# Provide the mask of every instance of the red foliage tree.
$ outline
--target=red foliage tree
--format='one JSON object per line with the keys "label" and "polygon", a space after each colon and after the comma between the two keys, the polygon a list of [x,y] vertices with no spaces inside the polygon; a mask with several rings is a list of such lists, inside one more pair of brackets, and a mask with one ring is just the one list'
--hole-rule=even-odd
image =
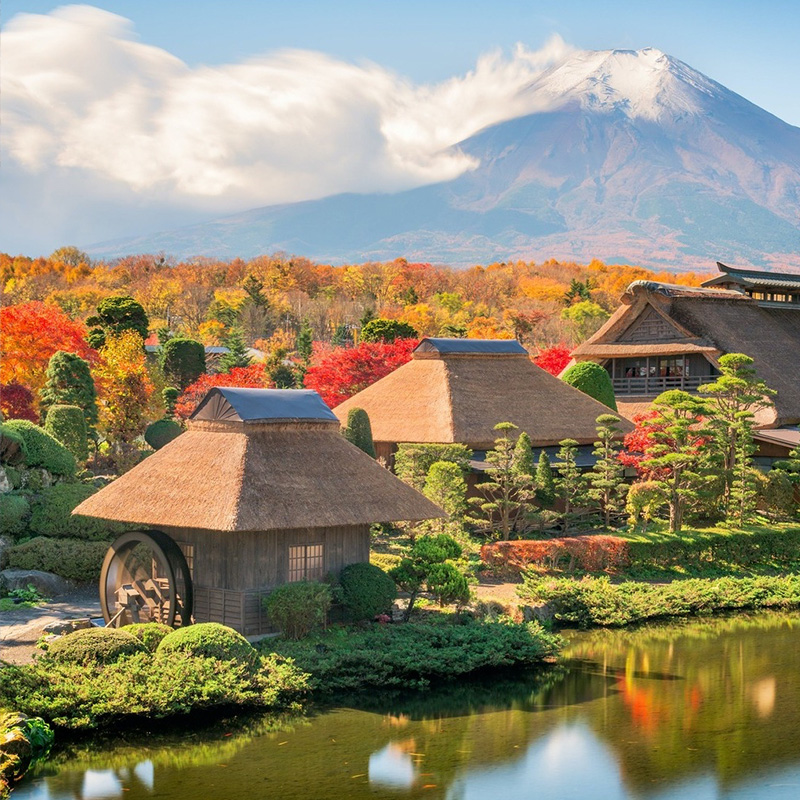
{"label": "red foliage tree", "polygon": [[58,307],[37,301],[0,308],[0,327],[3,333],[0,349],[0,382],[5,384],[18,383],[27,388],[36,395],[44,386],[46,378],[46,369],[50,358],[58,350],[74,353],[94,364],[97,360],[97,352],[89,346],[85,339],[86,329],[82,323],[74,321]]}
{"label": "red foliage tree", "polygon": [[411,353],[418,343],[417,339],[398,339],[393,342],[362,343],[352,348],[321,349],[315,350],[311,365],[305,375],[305,387],[319,392],[325,402],[332,408],[383,377],[410,360]]}
{"label": "red foliage tree", "polygon": [[559,345],[540,351],[534,359],[535,364],[553,375],[558,376],[570,362],[571,358],[570,350],[565,345]]}
{"label": "red foliage tree", "polygon": [[218,387],[269,388],[271,384],[265,372],[263,364],[258,363],[245,367],[232,368],[229,373],[205,374],[201,375],[198,380],[188,386],[178,399],[175,409],[176,416],[183,419],[188,418],[202,399],[211,388]]}
{"label": "red foliage tree", "polygon": [[34,408],[34,396],[30,390],[18,383],[11,383],[4,385],[0,385],[0,409],[3,419],[23,419],[38,423],[39,418]]}

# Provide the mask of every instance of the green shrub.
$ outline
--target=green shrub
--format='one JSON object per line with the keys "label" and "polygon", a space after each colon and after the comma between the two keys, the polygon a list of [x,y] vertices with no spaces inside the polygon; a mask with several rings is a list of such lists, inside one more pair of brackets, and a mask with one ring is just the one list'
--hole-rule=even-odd
{"label": "green shrub", "polygon": [[388,687],[425,688],[433,681],[450,681],[480,670],[514,666],[532,666],[557,653],[561,643],[561,637],[544,631],[538,623],[515,624],[505,620],[484,623],[472,620],[459,625],[449,623],[423,623],[375,625],[363,630],[336,628],[300,641],[266,639],[258,645],[264,651],[273,651],[294,661],[298,667],[311,674],[312,687],[324,691],[354,690],[370,688],[384,689]]}
{"label": "green shrub", "polygon": [[173,628],[165,624],[156,622],[150,622],[146,623],[136,623],[125,626],[123,630],[135,637],[138,640],[151,652],[155,652],[163,639],[169,634],[173,632]]}
{"label": "green shrub", "polygon": [[34,535],[92,540],[108,540],[112,534],[122,530],[122,525],[88,517],[71,515],[72,510],[84,500],[96,492],[97,488],[86,484],[78,483],[65,483],[42,489],[33,502],[29,528]]}
{"label": "green shrub", "polygon": [[48,433],[68,449],[78,462],[85,462],[89,456],[86,421],[83,412],[78,406],[57,404],[50,407],[47,413],[44,429]]}
{"label": "green shrub", "polygon": [[3,424],[4,432],[10,431],[22,437],[26,454],[25,463],[28,467],[41,467],[55,475],[70,477],[74,477],[76,470],[76,463],[73,454],[52,436],[35,424],[26,420],[11,420]]}
{"label": "green shrub", "polygon": [[548,603],[558,621],[583,627],[596,626],[616,627],[660,617],[681,616],[744,609],[777,608],[792,608],[800,605],[800,574],[782,577],[770,576],[751,578],[685,579],[666,584],[631,582],[612,584],[607,576],[596,578],[586,577],[579,581],[568,578],[552,579],[529,575],[518,592],[523,599],[533,603]]}
{"label": "green shrub", "polygon": [[360,338],[362,342],[393,342],[399,338],[418,338],[419,334],[410,324],[397,320],[381,318],[377,318],[369,321],[362,326]]}
{"label": "green shrub", "polygon": [[160,362],[166,377],[182,390],[195,381],[206,371],[205,349],[202,343],[192,339],[176,337],[167,341],[162,348],[160,356]]}
{"label": "green shrub", "polygon": [[348,413],[347,424],[343,431],[344,437],[351,443],[375,459],[376,455],[369,417],[366,411],[360,408],[353,408]]}
{"label": "green shrub", "polygon": [[0,463],[7,465],[11,465],[25,463],[27,455],[27,449],[23,435],[12,427],[10,427],[5,423],[0,423]]}
{"label": "green shrub", "polygon": [[160,449],[183,433],[183,429],[180,424],[171,419],[165,418],[152,423],[147,426],[144,435],[145,440],[155,451]]}
{"label": "green shrub", "polygon": [[390,612],[397,595],[395,583],[381,568],[370,563],[357,563],[345,566],[340,575],[344,605],[354,620],[372,619],[378,614]]}
{"label": "green shrub", "polygon": [[40,394],[42,411],[46,414],[52,405],[62,404],[79,407],[84,417],[87,428],[94,426],[98,420],[98,414],[96,390],[89,363],[73,352],[56,351],[49,360],[46,374],[47,380]]}
{"label": "green shrub", "polygon": [[9,548],[6,552],[7,567],[28,570],[38,570],[55,573],[65,578],[79,582],[93,582],[98,581],[102,564],[109,546],[109,542],[87,541],[72,539],[53,539],[45,537],[37,537],[29,541]]}
{"label": "green shrub", "polygon": [[171,631],[158,645],[157,653],[160,657],[179,653],[199,657],[213,658],[222,661],[233,660],[246,665],[254,665],[257,653],[241,633],[218,623],[208,622],[188,626]]}
{"label": "green shrub", "polygon": [[395,458],[395,473],[402,480],[420,491],[423,489],[427,475],[432,465],[437,462],[449,462],[456,463],[465,474],[470,471],[470,463],[473,453],[465,444],[431,444],[399,443]]}
{"label": "green shrub", "polygon": [[595,362],[580,362],[568,368],[562,376],[562,380],[602,403],[611,409],[617,411],[612,381],[606,369]]}
{"label": "green shrub", "polygon": [[30,513],[30,504],[26,495],[5,493],[0,495],[0,533],[14,535],[19,535],[25,531]]}
{"label": "green shrub", "polygon": [[89,628],[75,631],[49,643],[47,648],[48,656],[56,662],[87,665],[91,663],[98,664],[109,664],[117,661],[120,657],[146,651],[145,645],[138,639],[124,629],[108,628]]}
{"label": "green shrub", "polygon": [[310,581],[299,581],[279,587],[264,599],[264,605],[271,623],[287,638],[297,640],[307,635],[315,628],[325,623],[332,600],[330,587],[326,584]]}

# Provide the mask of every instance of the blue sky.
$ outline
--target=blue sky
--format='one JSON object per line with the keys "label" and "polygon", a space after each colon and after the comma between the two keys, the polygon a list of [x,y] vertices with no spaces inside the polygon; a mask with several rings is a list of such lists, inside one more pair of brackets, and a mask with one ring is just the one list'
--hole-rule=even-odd
{"label": "blue sky", "polygon": [[249,0],[103,0],[92,5],[59,4],[46,0],[2,0],[1,139],[4,190],[0,195],[0,250],[40,255],[66,244],[83,244],[170,228],[270,204],[312,199],[341,192],[397,191],[456,177],[475,164],[451,147],[486,126],[530,112],[521,105],[525,87],[547,68],[576,50],[655,47],[679,59],[789,123],[800,127],[800,0],[719,0],[523,2],[516,0],[370,0],[272,2]]}
{"label": "blue sky", "polygon": [[[349,61],[372,60],[417,82],[439,81],[472,68],[478,55],[494,48],[510,49],[517,41],[536,49],[554,32],[579,49],[599,49],[656,47],[678,58],[793,125],[800,126],[800,2],[794,0],[671,0],[664,2],[609,0],[564,0],[560,2],[447,0],[282,0],[107,0],[93,4],[132,20],[141,40],[165,49],[191,65],[229,63],[285,47],[318,50]],[[63,4],[45,0],[3,0],[1,9],[3,24],[20,11],[44,14]]]}

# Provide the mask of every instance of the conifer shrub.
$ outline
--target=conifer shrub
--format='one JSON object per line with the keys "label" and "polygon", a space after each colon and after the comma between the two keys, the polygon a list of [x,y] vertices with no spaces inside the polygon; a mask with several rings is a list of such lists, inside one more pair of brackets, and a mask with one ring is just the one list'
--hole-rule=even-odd
{"label": "conifer shrub", "polygon": [[30,514],[30,504],[28,499],[24,494],[6,493],[0,495],[0,532],[14,536],[23,533],[27,528],[27,524]]}
{"label": "conifer shrub", "polygon": [[102,564],[109,546],[108,542],[73,539],[56,539],[40,536],[26,542],[13,546],[6,551],[5,559],[9,568],[50,572],[80,583],[95,582],[99,579]]}
{"label": "conifer shrub", "polygon": [[121,525],[83,516],[72,516],[72,510],[97,491],[96,487],[81,483],[65,483],[43,488],[33,500],[29,528],[34,535],[88,540],[107,540],[113,532],[118,532],[122,529]]}
{"label": "conifer shrub", "polygon": [[366,411],[360,408],[353,408],[348,413],[347,424],[343,431],[344,437],[351,443],[375,459],[376,455],[369,417]]}
{"label": "conifer shrub", "polygon": [[161,351],[160,362],[166,377],[173,382],[182,390],[195,381],[206,371],[205,349],[202,343],[192,339],[176,337],[165,342]]}
{"label": "conifer shrub", "polygon": [[55,404],[49,408],[45,421],[44,430],[68,449],[72,454],[77,462],[85,462],[88,458],[88,435],[84,413],[79,406]]}
{"label": "conifer shrub", "polygon": [[614,411],[617,410],[612,381],[606,369],[595,362],[580,362],[567,369],[563,375],[562,380],[605,405]]}
{"label": "conifer shrub", "polygon": [[108,664],[116,662],[120,657],[146,651],[145,645],[136,637],[124,629],[108,628],[89,628],[71,632],[48,644],[47,649],[48,655],[57,662],[87,665],[92,664]]}
{"label": "conifer shrub", "polygon": [[345,566],[340,575],[340,580],[344,605],[354,620],[372,620],[376,615],[390,612],[397,595],[395,582],[379,567],[370,563],[357,563]]}
{"label": "conifer shrub", "polygon": [[27,450],[23,435],[11,427],[4,423],[0,423],[0,464],[9,465],[24,464],[27,454]]}
{"label": "conifer shrub", "polygon": [[183,433],[182,426],[173,420],[165,418],[152,423],[147,426],[144,435],[145,440],[155,451],[160,449]]}
{"label": "conifer shrub", "polygon": [[288,639],[297,640],[303,638],[316,628],[325,624],[332,600],[331,590],[327,584],[311,581],[298,581],[280,586],[264,599],[264,607],[271,623]]}
{"label": "conifer shrub", "polygon": [[89,362],[74,353],[58,350],[50,359],[46,372],[47,380],[40,394],[42,410],[45,414],[53,405],[67,405],[76,406],[82,411],[87,429],[97,424],[98,419],[97,396]]}
{"label": "conifer shrub", "polygon": [[26,420],[11,420],[3,424],[4,431],[10,431],[19,435],[24,442],[25,464],[29,467],[41,467],[54,475],[66,477],[74,477],[76,470],[76,464],[75,459],[71,452],[52,436],[39,426]]}
{"label": "conifer shrub", "polygon": [[176,654],[183,654],[195,657],[203,657],[216,659],[220,661],[235,661],[254,667],[257,660],[257,653],[243,635],[233,629],[218,623],[208,622],[186,626],[169,632],[162,640],[156,650],[157,656],[164,657]]}
{"label": "conifer shrub", "polygon": [[148,651],[155,652],[163,639],[169,634],[173,632],[174,629],[165,624],[157,622],[149,622],[145,623],[135,623],[124,627],[123,630],[130,634],[140,641]]}

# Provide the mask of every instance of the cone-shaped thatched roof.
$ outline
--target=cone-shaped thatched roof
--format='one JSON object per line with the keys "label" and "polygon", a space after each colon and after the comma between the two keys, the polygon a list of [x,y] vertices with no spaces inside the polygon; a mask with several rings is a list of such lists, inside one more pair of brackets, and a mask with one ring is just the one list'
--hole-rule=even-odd
{"label": "cone-shaped thatched roof", "polygon": [[443,516],[440,509],[342,437],[337,419],[314,391],[307,391],[212,388],[187,424],[187,431],[75,508],[76,514],[152,526],[180,527],[224,531],[257,531],[354,525],[400,521],[416,521]]}
{"label": "cone-shaped thatched roof", "polygon": [[[463,443],[477,450],[492,448],[497,434],[493,429],[498,422],[510,421],[528,433],[535,446],[555,445],[564,438],[572,438],[581,443],[590,443],[596,440],[596,417],[610,411],[607,407],[533,364],[524,348],[514,340],[424,339],[412,354],[412,360],[335,408],[334,413],[344,423],[351,408],[364,408],[369,415],[374,440],[384,442]],[[633,427],[623,420],[620,426],[625,432]]]}

